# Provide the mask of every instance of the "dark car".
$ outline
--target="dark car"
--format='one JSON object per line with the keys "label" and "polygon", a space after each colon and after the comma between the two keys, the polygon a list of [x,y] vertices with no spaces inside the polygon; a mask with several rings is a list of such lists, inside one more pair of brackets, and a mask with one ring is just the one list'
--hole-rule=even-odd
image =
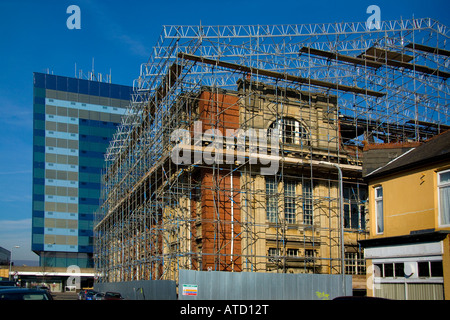
{"label": "dark car", "polygon": [[6,290],[18,288],[15,286],[0,286],[0,290]]}
{"label": "dark car", "polygon": [[88,290],[82,289],[78,294],[78,300],[83,300],[85,299],[85,295]]}
{"label": "dark car", "polygon": [[9,287],[16,287],[16,283],[13,281],[2,280],[1,282],[0,280],[0,288]]}
{"label": "dark car", "polygon": [[51,291],[49,287],[45,286],[36,286],[36,289],[45,290],[49,293],[51,294]]}
{"label": "dark car", "polygon": [[0,290],[0,300],[53,300],[52,295],[47,292],[47,290],[36,289],[20,288],[10,289]]}
{"label": "dark car", "polygon": [[121,296],[121,294],[117,292],[106,292],[103,297],[102,300],[121,300],[125,299]]}
{"label": "dark car", "polygon": [[88,290],[85,295],[85,299],[83,300],[94,300],[94,296],[99,292],[92,290]]}
{"label": "dark car", "polygon": [[78,300],[93,300],[92,298],[97,292],[91,289],[82,289],[78,294]]}
{"label": "dark car", "polygon": [[96,293],[94,296],[93,300],[103,300],[104,296],[104,293],[98,292],[100,293]]}

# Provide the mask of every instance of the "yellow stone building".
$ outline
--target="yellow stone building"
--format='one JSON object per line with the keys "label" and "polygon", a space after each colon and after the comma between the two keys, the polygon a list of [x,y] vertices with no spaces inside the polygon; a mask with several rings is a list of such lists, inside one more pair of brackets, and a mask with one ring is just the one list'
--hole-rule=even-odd
{"label": "yellow stone building", "polygon": [[365,249],[367,272],[368,295],[392,299],[421,300],[450,299],[450,130],[449,130],[416,147],[411,148],[383,166],[367,174],[366,179],[368,184],[370,238],[359,242]]}

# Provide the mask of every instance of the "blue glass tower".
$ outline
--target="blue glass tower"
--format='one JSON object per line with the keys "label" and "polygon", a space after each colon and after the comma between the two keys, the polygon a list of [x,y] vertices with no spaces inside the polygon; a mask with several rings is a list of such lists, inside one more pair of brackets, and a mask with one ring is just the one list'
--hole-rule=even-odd
{"label": "blue glass tower", "polygon": [[65,267],[75,264],[81,268],[93,268],[93,232],[94,214],[99,205],[101,178],[101,174],[104,164],[104,154],[115,131],[131,99],[132,87],[101,82],[40,73],[33,73],[33,185],[32,216],[32,250],[40,256],[40,266]]}

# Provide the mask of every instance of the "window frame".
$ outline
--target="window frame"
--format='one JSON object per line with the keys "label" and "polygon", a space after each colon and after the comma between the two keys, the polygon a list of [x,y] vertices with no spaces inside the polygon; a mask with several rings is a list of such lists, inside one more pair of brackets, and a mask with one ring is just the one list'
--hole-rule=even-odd
{"label": "window frame", "polygon": [[[377,186],[375,187],[374,188],[374,199],[375,219],[375,230],[376,234],[383,234],[384,232],[384,213],[385,215],[384,208],[384,195],[383,186]],[[380,223],[379,225],[380,220],[380,216],[379,207],[378,205],[381,201],[381,231],[380,228]],[[381,196],[378,196],[378,190],[381,190]]]}
{"label": "window frame", "polygon": [[278,223],[278,184],[275,178],[270,177],[266,177],[265,181],[266,185],[266,218],[269,223]]}
{"label": "window frame", "polygon": [[279,142],[290,145],[310,146],[310,135],[309,131],[305,125],[300,121],[292,117],[284,117],[277,120],[273,121],[269,128],[268,135],[269,133],[269,137],[273,129],[279,129]]}
{"label": "window frame", "polygon": [[438,208],[438,215],[439,227],[446,227],[450,226],[450,217],[450,212],[446,213],[449,215],[448,219],[449,223],[444,223],[443,220],[443,215],[441,205],[441,189],[444,188],[450,188],[450,181],[443,183],[441,183],[441,175],[446,173],[450,173],[450,169],[445,169],[447,170],[437,171],[437,188]]}
{"label": "window frame", "polygon": [[303,182],[302,180],[302,196],[303,200],[302,202],[303,220],[303,224],[306,225],[313,225],[314,223],[314,218],[313,189],[313,185],[312,181],[308,180],[304,180]]}
{"label": "window frame", "polygon": [[286,180],[285,179],[283,189],[284,187],[284,218],[287,224],[296,224],[297,222],[296,198],[296,194],[297,182],[293,180]]}
{"label": "window frame", "polygon": [[366,230],[366,215],[365,217],[367,191],[362,184],[353,185],[349,184],[344,184],[343,203],[344,201],[344,228],[354,230]]}

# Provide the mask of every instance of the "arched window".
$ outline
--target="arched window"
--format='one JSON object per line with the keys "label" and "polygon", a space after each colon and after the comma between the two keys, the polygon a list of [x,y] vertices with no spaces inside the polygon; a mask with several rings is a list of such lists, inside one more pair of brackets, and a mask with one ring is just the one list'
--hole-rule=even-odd
{"label": "arched window", "polygon": [[273,122],[270,126],[268,131],[268,135],[271,136],[273,130],[278,128],[279,132],[280,142],[288,144],[295,144],[303,146],[310,146],[309,133],[307,130],[300,122],[293,118],[283,118]]}

